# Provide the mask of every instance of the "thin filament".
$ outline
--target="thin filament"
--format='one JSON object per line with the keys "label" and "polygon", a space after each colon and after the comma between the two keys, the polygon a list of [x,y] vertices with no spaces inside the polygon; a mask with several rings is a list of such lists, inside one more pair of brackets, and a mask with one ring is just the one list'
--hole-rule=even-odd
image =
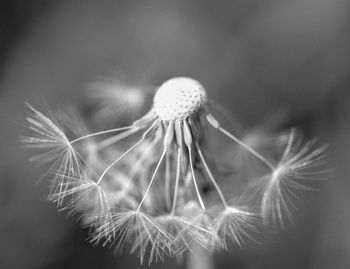
{"label": "thin filament", "polygon": [[97,182],[98,185],[102,180],[105,174],[118,162],[131,151],[144,141],[144,139],[140,139],[140,140],[125,152],[118,158],[109,165],[104,171],[99,178]]}
{"label": "thin filament", "polygon": [[113,136],[101,141],[102,142],[97,143],[97,149],[100,150],[101,150],[112,144],[116,143],[125,138],[126,138],[131,135],[135,133],[140,130],[137,128],[135,129],[131,129],[127,131],[114,136]]}
{"label": "thin filament", "polygon": [[196,146],[201,160],[209,177],[212,182],[212,183],[217,191],[219,196],[222,201],[222,202],[225,207],[229,207],[228,206],[227,202],[222,192],[215,179],[208,166],[201,149],[198,144],[197,142],[196,145]]}
{"label": "thin filament", "polygon": [[294,129],[292,129],[289,136],[286,148],[281,159],[282,160],[283,160],[287,157],[290,152],[291,151],[294,140],[295,133]]}
{"label": "thin filament", "polygon": [[237,131],[240,134],[244,132],[244,129],[242,125],[234,114],[228,109],[224,106],[211,100],[210,99],[209,104],[213,108],[218,112],[222,114],[230,124],[233,129]]}
{"label": "thin filament", "polygon": [[170,155],[168,151],[166,155],[165,173],[165,199],[167,208],[169,209],[171,205],[170,188]]}
{"label": "thin filament", "polygon": [[190,146],[187,146],[189,155],[190,165],[192,176],[193,181],[195,188],[198,199],[202,209],[204,210],[206,209],[200,194],[200,192],[198,188],[197,182],[194,171],[193,165],[192,154]]}
{"label": "thin filament", "polygon": [[167,151],[167,148],[165,148],[155,169],[149,184],[143,197],[136,211],[137,212],[139,212],[142,205],[147,196],[153,182],[158,171],[162,161],[163,160],[165,155]]}
{"label": "thin filament", "polygon": [[143,152],[139,158],[138,159],[133,166],[133,167],[129,173],[128,177],[130,178],[134,178],[135,175],[140,166],[145,160],[149,154],[151,150],[159,141],[160,139],[158,135],[152,142],[151,142]]}
{"label": "thin filament", "polygon": [[111,129],[103,131],[90,134],[80,137],[74,140],[70,141],[70,144],[72,144],[79,141],[87,138],[96,136],[110,133],[115,132],[117,132],[132,129],[130,128],[135,128],[135,126],[125,126],[127,127],[123,127]]}
{"label": "thin filament", "polygon": [[257,158],[263,162],[271,171],[275,171],[276,169],[276,167],[264,157],[252,148],[226,130],[221,127],[218,127],[218,130],[234,141],[238,144],[245,148],[247,150]]}
{"label": "thin filament", "polygon": [[179,147],[177,153],[177,161],[176,176],[175,183],[174,194],[172,206],[171,215],[173,216],[175,213],[176,206],[177,202],[177,198],[178,194],[179,185],[181,170],[181,163],[182,153],[182,149],[183,148]]}

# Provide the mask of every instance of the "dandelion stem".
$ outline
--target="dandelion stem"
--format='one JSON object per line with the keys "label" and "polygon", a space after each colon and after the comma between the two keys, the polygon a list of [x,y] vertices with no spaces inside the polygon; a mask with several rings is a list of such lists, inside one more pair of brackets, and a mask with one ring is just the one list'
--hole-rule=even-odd
{"label": "dandelion stem", "polygon": [[97,182],[98,185],[102,180],[106,173],[118,162],[131,151],[144,141],[143,137],[142,139],[141,139],[135,144],[130,148],[114,161],[106,168],[99,178]]}
{"label": "dandelion stem", "polygon": [[167,151],[167,149],[166,147],[163,151],[159,161],[155,169],[149,184],[143,197],[136,211],[137,212],[139,212],[142,205],[147,196],[153,182],[158,171],[162,161],[163,160],[165,155]]}
{"label": "dandelion stem", "polygon": [[200,244],[196,243],[192,245],[192,251],[189,252],[187,262],[187,269],[194,269],[198,268],[207,269],[213,269],[215,268],[212,254],[203,248]]}
{"label": "dandelion stem", "polygon": [[192,153],[191,148],[189,145],[187,146],[189,155],[190,165],[192,176],[193,181],[197,195],[198,199],[202,209],[205,210],[207,210],[206,209],[201,196],[200,193],[197,183],[197,182],[193,166]]}
{"label": "dandelion stem", "polygon": [[177,200],[179,185],[181,170],[181,165],[182,151],[182,147],[178,147],[177,156],[177,161],[176,176],[174,192],[173,202],[172,206],[171,215],[173,216],[175,213],[176,208]]}
{"label": "dandelion stem", "polygon": [[[127,127],[116,128],[103,131],[90,134],[80,137],[74,140],[70,141],[70,144],[72,144],[79,141],[87,138],[96,136],[110,133],[115,132],[117,132],[127,130],[134,128],[136,127],[134,126],[125,126]],[[138,128],[137,129],[138,131]]]}
{"label": "dandelion stem", "polygon": [[201,149],[199,146],[198,142],[196,142],[196,146],[201,160],[209,177],[218,193],[218,194],[220,197],[225,208],[229,207],[228,206],[227,202],[223,194],[214,177],[210,170],[208,165],[205,159]]}

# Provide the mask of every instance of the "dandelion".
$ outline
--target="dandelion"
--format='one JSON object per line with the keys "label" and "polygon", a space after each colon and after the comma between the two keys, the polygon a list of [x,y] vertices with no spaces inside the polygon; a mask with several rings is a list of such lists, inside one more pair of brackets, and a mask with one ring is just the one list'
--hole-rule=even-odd
{"label": "dandelion", "polygon": [[[43,154],[53,160],[54,186],[49,197],[62,209],[68,209],[73,213],[80,213],[85,223],[92,227],[91,240],[96,243],[103,241],[104,245],[109,243],[114,244],[117,249],[129,248],[131,253],[137,253],[142,263],[148,256],[148,262],[163,260],[165,256],[178,256],[195,244],[212,251],[222,248],[227,248],[227,238],[242,247],[245,238],[252,238],[250,233],[256,231],[259,217],[263,219],[282,222],[282,214],[289,214],[287,193],[292,189],[305,189],[304,185],[297,181],[309,179],[312,175],[312,169],[317,169],[324,155],[324,148],[312,150],[312,143],[302,146],[294,131],[290,134],[281,158],[276,161],[269,154],[263,155],[255,148],[225,129],[209,110],[209,101],[206,90],[198,81],[183,76],[165,81],[156,91],[151,109],[142,117],[135,121],[131,125],[82,135],[70,141],[58,123],[30,107],[33,115],[27,118],[29,128],[36,134],[23,140],[27,145],[49,151]],[[240,148],[238,152],[251,155],[255,162],[259,162],[264,168],[263,174],[257,178],[247,179],[252,184],[247,188],[250,194],[242,193],[241,198],[232,197],[232,193],[222,186],[222,181],[209,160],[209,151],[206,147],[211,138],[209,128],[234,143]],[[260,211],[252,210],[255,206],[248,202],[244,204],[253,195],[253,200],[260,199]],[[100,115],[108,114],[114,103],[106,104],[106,110]],[[247,169],[249,163],[241,167],[236,165],[236,169]],[[206,194],[204,189],[209,187],[211,195]]]}
{"label": "dandelion", "polygon": [[289,135],[286,147],[280,160],[270,175],[265,176],[262,180],[265,184],[258,183],[256,184],[262,188],[261,215],[266,223],[274,223],[278,222],[283,228],[284,224],[284,216],[285,214],[290,221],[292,217],[288,204],[293,207],[294,207],[291,197],[297,197],[293,190],[311,190],[314,189],[304,184],[303,181],[312,179],[316,176],[326,173],[327,171],[318,170],[322,167],[326,147],[315,148],[315,141],[311,141],[302,146],[301,142],[302,140],[297,138],[296,129],[292,129]]}

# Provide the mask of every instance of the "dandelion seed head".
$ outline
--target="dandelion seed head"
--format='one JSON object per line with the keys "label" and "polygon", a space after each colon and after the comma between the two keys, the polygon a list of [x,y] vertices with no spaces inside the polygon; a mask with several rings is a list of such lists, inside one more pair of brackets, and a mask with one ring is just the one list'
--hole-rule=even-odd
{"label": "dandelion seed head", "polygon": [[[157,90],[153,99],[153,106],[145,115],[126,126],[89,133],[87,128],[79,128],[80,118],[65,118],[75,131],[71,134],[81,136],[70,141],[64,131],[53,119],[30,107],[31,115],[27,120],[33,135],[22,140],[27,145],[44,151],[42,157],[54,163],[53,185],[49,199],[57,203],[59,208],[79,215],[83,223],[91,227],[92,241],[96,243],[111,244],[120,249],[126,247],[139,256],[141,263],[148,257],[149,262],[163,260],[165,256],[179,256],[195,244],[200,245],[210,251],[227,247],[227,239],[241,246],[247,238],[251,239],[250,232],[255,230],[258,215],[266,222],[270,220],[282,222],[283,215],[290,216],[288,194],[297,189],[308,189],[299,180],[310,179],[323,157],[323,148],[312,149],[313,143],[301,144],[294,131],[287,138],[277,140],[274,135],[257,133],[246,139],[237,136],[225,129],[211,113],[206,91],[200,83],[192,78],[176,77],[164,82]],[[218,171],[214,153],[208,146],[211,139],[218,139],[207,128],[214,128],[217,134],[228,138],[235,146],[226,149],[235,151],[236,158],[227,158],[242,178],[247,178],[246,192],[229,188],[234,181],[223,182],[223,174]],[[109,89],[102,94],[106,99],[102,107],[101,120],[106,120],[108,115],[118,122],[124,122],[125,110],[120,111],[121,119],[116,118],[116,108],[121,105],[118,94],[112,96]],[[142,96],[130,92],[130,101],[140,102]],[[260,206],[258,213],[251,212],[252,207]],[[132,110],[137,109],[130,103],[124,102]],[[238,197],[242,199],[236,204]],[[210,193],[204,190],[210,188]],[[255,169],[254,173],[247,172]]]}
{"label": "dandelion seed head", "polygon": [[204,108],[207,102],[207,94],[203,86],[197,81],[191,78],[183,77],[176,77],[168,80],[161,85],[158,89],[155,95],[154,100],[154,110],[161,120],[166,121],[170,121],[183,120],[188,117],[194,116],[194,115]]}

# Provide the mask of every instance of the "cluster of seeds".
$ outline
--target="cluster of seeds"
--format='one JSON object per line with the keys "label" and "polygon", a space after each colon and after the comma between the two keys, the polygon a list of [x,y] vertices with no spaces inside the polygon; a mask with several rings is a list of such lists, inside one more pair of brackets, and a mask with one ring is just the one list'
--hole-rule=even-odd
{"label": "cluster of seeds", "polygon": [[[307,188],[299,181],[313,177],[312,171],[318,168],[324,155],[324,148],[315,148],[313,142],[301,144],[299,137],[294,130],[280,137],[279,149],[283,148],[278,160],[262,155],[259,151],[259,136],[252,145],[242,138],[237,137],[221,126],[220,122],[209,112],[207,92],[197,80],[182,77],[171,79],[162,84],[156,91],[150,111],[130,125],[89,134],[83,133],[77,138],[69,141],[62,127],[55,121],[30,106],[31,114],[26,118],[34,135],[22,138],[26,145],[46,150],[39,158],[52,162],[51,172],[52,186],[49,198],[62,208],[82,215],[84,223],[92,227],[91,241],[115,244],[118,249],[128,246],[132,253],[137,252],[142,262],[146,256],[150,262],[169,256],[180,255],[194,244],[198,244],[211,251],[227,247],[227,238],[239,245],[256,230],[259,219],[266,223],[275,222],[282,224],[284,215],[291,215],[288,209],[289,195],[293,189]],[[237,174],[243,176],[240,169],[252,169],[253,163],[258,163],[263,169],[260,175],[248,179],[246,191],[237,196],[232,194],[227,188],[223,192],[223,181],[219,172],[214,168],[213,157],[207,146],[210,139],[216,139],[206,133],[209,127],[235,144],[234,150],[238,158],[231,160],[240,164],[235,166]],[[238,157],[249,155],[252,163],[240,162]],[[209,187],[210,195],[203,190]],[[254,200],[259,203],[247,203]]]}

